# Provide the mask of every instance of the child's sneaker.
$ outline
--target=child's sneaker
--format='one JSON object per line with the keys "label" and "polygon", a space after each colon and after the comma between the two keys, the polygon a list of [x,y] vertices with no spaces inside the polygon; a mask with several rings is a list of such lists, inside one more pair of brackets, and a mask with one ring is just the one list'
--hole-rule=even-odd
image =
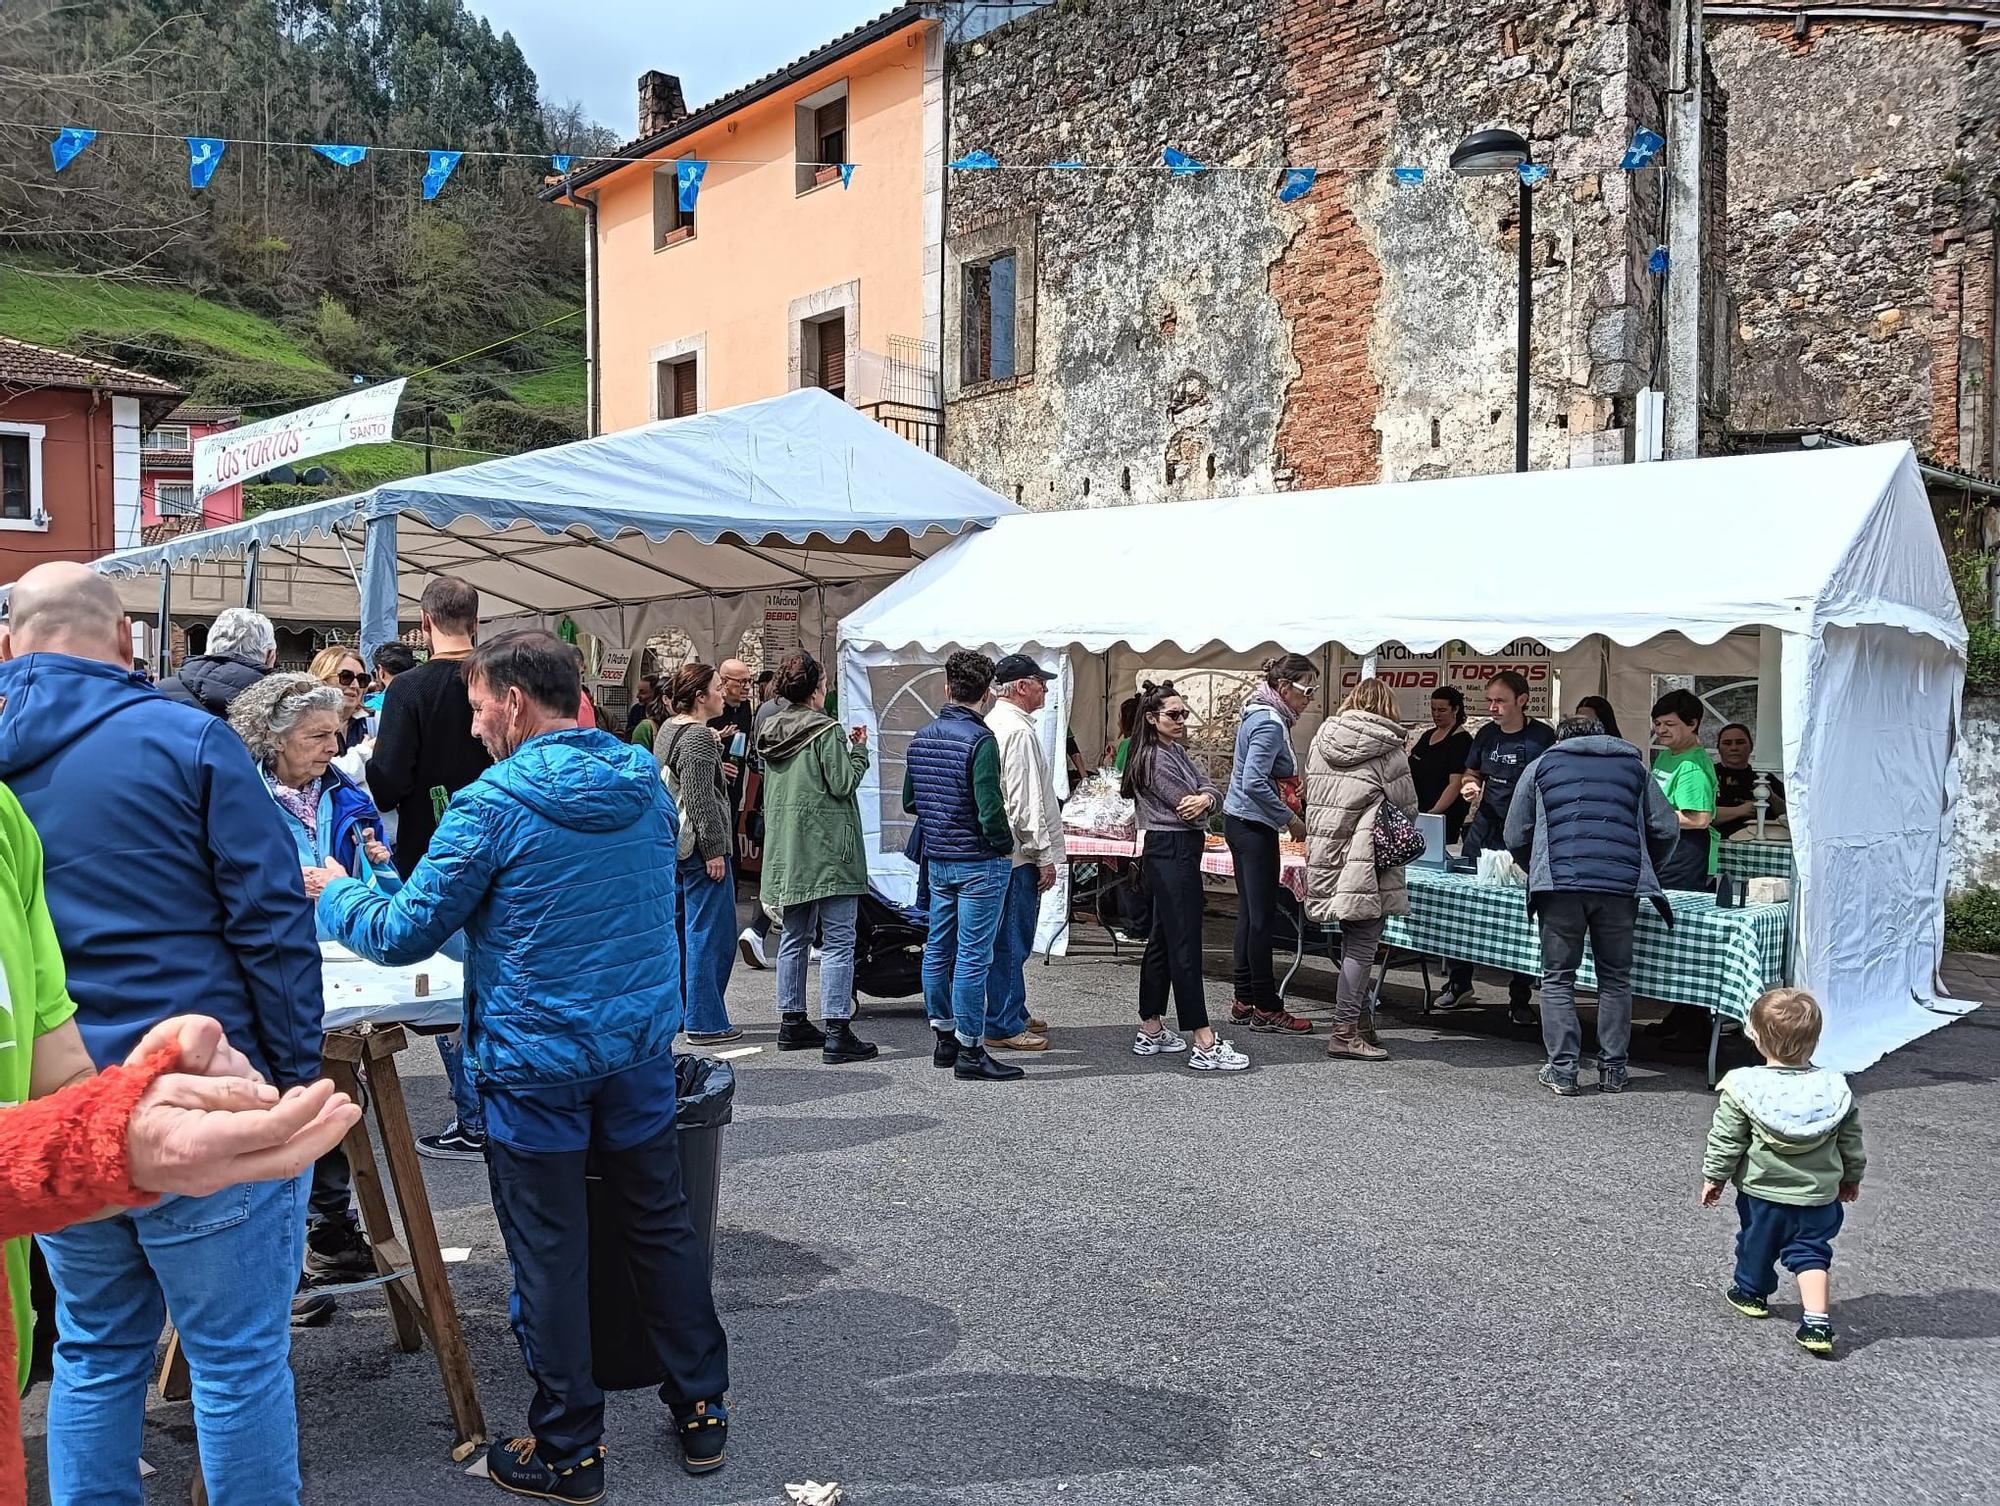
{"label": "child's sneaker", "polygon": [[1832,1357],[1835,1346],[1835,1333],[1829,1322],[1823,1319],[1807,1318],[1801,1322],[1795,1334],[1796,1343],[1808,1352],[1821,1357]]}
{"label": "child's sneaker", "polygon": [[1726,1294],[1726,1300],[1733,1309],[1745,1317],[1755,1319],[1767,1319],[1771,1313],[1766,1298],[1733,1286]]}
{"label": "child's sneaker", "polygon": [[1134,1055],[1147,1056],[1158,1054],[1177,1054],[1188,1050],[1188,1044],[1185,1038],[1163,1024],[1157,1032],[1148,1032],[1142,1029],[1136,1031],[1132,1051]]}

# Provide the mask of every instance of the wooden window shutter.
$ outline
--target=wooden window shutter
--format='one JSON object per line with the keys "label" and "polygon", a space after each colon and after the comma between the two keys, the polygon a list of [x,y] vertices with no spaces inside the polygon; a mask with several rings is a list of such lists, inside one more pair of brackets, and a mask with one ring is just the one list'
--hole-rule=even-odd
{"label": "wooden window shutter", "polygon": [[844,316],[823,321],[818,327],[819,353],[818,386],[837,395],[845,395],[845,331]]}
{"label": "wooden window shutter", "polygon": [[697,369],[695,360],[688,360],[679,363],[673,367],[673,418],[693,416],[697,411]]}

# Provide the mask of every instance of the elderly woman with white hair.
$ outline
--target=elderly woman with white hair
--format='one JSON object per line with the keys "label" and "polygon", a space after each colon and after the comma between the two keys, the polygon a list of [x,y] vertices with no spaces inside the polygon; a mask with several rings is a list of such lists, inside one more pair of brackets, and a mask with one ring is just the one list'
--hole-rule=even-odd
{"label": "elderly woman with white hair", "polygon": [[169,699],[198,706],[216,716],[226,716],[235,697],[267,676],[275,663],[277,646],[274,626],[266,616],[244,607],[231,607],[220,613],[210,628],[204,653],[187,657],[176,675],[160,683],[159,689]]}
{"label": "elderly woman with white hair", "polygon": [[345,706],[340,690],[304,673],[273,673],[237,696],[232,703],[228,721],[249,749],[296,845],[302,869],[321,869],[332,858],[355,877],[388,893],[401,887],[387,847],[380,840],[381,817],[368,793],[332,763],[339,749]]}

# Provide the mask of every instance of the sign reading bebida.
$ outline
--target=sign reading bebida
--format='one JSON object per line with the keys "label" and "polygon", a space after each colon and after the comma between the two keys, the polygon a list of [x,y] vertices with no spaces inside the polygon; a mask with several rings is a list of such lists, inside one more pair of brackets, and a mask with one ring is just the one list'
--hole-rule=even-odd
{"label": "sign reading bebida", "polygon": [[388,442],[394,438],[394,417],[406,379],[400,378],[372,387],[358,389],[339,398],[196,440],[193,449],[194,493],[196,501],[282,465],[359,444]]}

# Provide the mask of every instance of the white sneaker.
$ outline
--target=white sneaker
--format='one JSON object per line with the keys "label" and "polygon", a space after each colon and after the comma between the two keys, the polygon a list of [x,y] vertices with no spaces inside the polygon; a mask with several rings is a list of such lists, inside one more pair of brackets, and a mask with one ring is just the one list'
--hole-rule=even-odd
{"label": "white sneaker", "polygon": [[1245,1069],[1250,1066],[1250,1059],[1235,1049],[1229,1040],[1217,1036],[1214,1046],[1205,1049],[1198,1046],[1194,1048],[1187,1063],[1188,1069],[1196,1071],[1236,1071]]}
{"label": "white sneaker", "polygon": [[738,940],[739,953],[746,965],[756,970],[768,970],[770,964],[764,948],[764,939],[752,928],[745,928],[741,933]]}
{"label": "white sneaker", "polygon": [[1188,1042],[1169,1027],[1162,1026],[1158,1032],[1150,1033],[1143,1030],[1136,1031],[1132,1049],[1133,1055],[1144,1056],[1181,1053],[1188,1050]]}

